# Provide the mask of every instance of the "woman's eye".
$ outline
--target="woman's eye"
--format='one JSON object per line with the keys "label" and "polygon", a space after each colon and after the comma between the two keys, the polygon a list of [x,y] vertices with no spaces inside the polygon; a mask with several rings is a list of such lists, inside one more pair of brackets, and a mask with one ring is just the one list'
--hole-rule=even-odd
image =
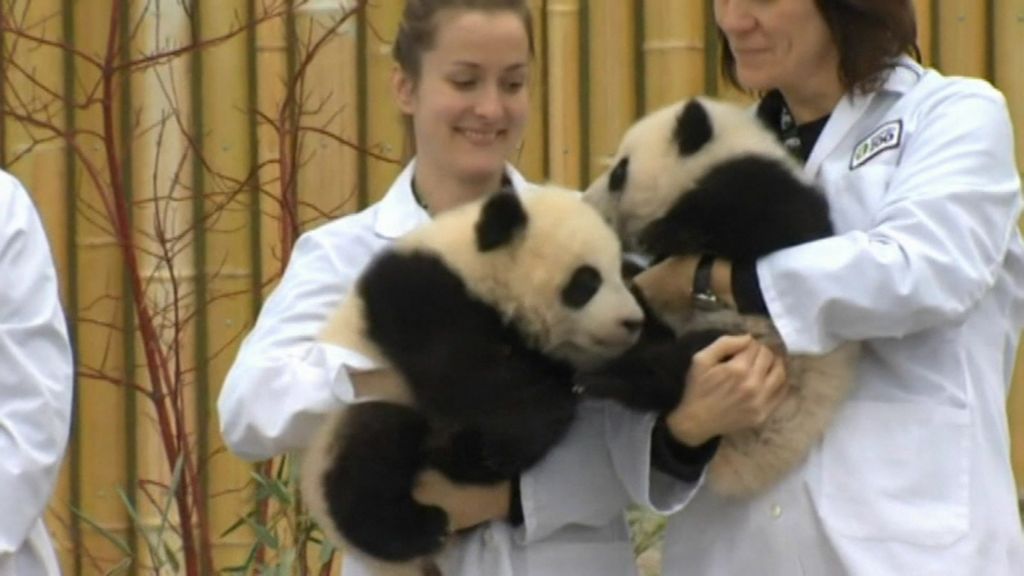
{"label": "woman's eye", "polygon": [[456,89],[461,90],[468,90],[474,87],[476,83],[474,79],[453,79],[449,81]]}
{"label": "woman's eye", "polygon": [[505,90],[508,92],[517,92],[523,88],[526,82],[520,81],[511,81],[505,83]]}

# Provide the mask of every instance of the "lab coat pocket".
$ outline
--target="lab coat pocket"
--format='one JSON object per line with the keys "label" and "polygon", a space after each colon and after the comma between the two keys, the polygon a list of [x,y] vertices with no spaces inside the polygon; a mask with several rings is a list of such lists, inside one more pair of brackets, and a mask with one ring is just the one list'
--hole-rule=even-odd
{"label": "lab coat pocket", "polygon": [[822,454],[821,512],[823,521],[839,534],[862,539],[888,539],[921,545],[939,546],[951,544],[968,532],[969,452],[969,416],[965,410],[942,406],[853,401],[845,406],[825,438]]}

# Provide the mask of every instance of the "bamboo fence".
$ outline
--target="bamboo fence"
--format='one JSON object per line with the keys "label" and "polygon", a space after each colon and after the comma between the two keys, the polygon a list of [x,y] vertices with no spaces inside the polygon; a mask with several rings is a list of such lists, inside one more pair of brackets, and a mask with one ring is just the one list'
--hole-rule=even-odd
{"label": "bamboo fence", "polygon": [[[170,230],[184,230],[217,214],[212,226],[199,226],[169,268],[164,260],[143,257],[141,264],[159,303],[176,289],[187,293],[192,320],[183,332],[159,334],[193,359],[186,411],[197,452],[207,458],[201,472],[206,505],[200,507],[214,537],[214,565],[221,567],[242,563],[255,535],[245,530],[224,534],[248,507],[251,466],[226,453],[218,436],[215,406],[218,390],[238,344],[281,271],[293,230],[307,229],[379,199],[400,168],[404,133],[390,95],[390,45],[402,7],[398,0],[371,1],[364,14],[326,36],[295,90],[288,89],[313,41],[343,10],[341,0],[295,1],[294,10],[185,58],[163,61],[135,75],[112,95],[124,171],[137,222],[160,222]],[[170,480],[172,473],[162,455],[154,410],[127,387],[112,385],[110,379],[147,385],[130,289],[118,244],[98,210],[82,200],[96,193],[82,163],[60,139],[40,139],[37,130],[7,112],[47,97],[42,85],[86,99],[97,73],[49,45],[19,50],[17,38],[1,37],[4,76],[0,117],[0,163],[26,183],[42,212],[63,281],[62,294],[75,337],[79,373],[73,435],[48,518],[66,574],[102,574],[124,564],[128,552],[93,528],[120,536],[131,551],[142,549],[144,535],[134,530],[123,499],[134,502],[143,525],[155,530],[161,512],[139,485],[141,478]],[[621,134],[637,116],[673,100],[702,93],[745,99],[726,87],[719,74],[710,0],[530,0],[535,22],[537,56],[531,78],[531,122],[515,161],[529,179],[581,187],[606,168]],[[34,33],[98,57],[106,49],[109,21],[96,15],[116,4],[128,15],[122,26],[134,26],[124,57],[225,34],[256,17],[257,0],[193,1],[188,12],[176,0],[0,0],[0,15],[32,24]],[[1019,164],[1024,168],[1024,0],[916,0],[924,61],[946,73],[986,77],[1005,93],[1015,120]],[[1024,373],[1018,370],[1011,398],[1013,461],[1020,486],[1024,487]],[[56,127],[102,131],[99,109],[60,107],[44,111]],[[280,136],[286,120],[321,128],[308,132],[291,150]],[[193,141],[166,126],[170,116],[189,122]],[[84,149],[84,156],[101,161],[102,149]],[[303,96],[289,108],[281,106],[300,88]],[[7,60],[32,73],[11,73]],[[292,209],[297,219],[293,228],[286,225]],[[126,571],[146,572],[138,563]]]}

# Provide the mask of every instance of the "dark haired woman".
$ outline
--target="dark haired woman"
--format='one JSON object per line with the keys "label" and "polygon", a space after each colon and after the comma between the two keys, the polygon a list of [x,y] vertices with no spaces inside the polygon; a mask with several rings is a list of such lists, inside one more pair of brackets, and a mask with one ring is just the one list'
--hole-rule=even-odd
{"label": "dark haired woman", "polygon": [[[864,342],[854,391],[807,462],[771,489],[752,499],[727,501],[701,488],[686,509],[672,518],[665,546],[665,575],[880,575],[1007,576],[1024,574],[1024,541],[1010,461],[1006,403],[1024,311],[1024,250],[1017,227],[1021,211],[1021,190],[1010,120],[1003,95],[981,80],[945,77],[916,63],[915,20],[911,0],[715,0],[714,13],[724,45],[724,72],[738,87],[763,95],[757,110],[827,192],[837,236],[772,254],[755,262],[714,262],[711,289],[741,310],[770,313],[791,352],[822,353],[847,340]],[[667,262],[651,273],[681,274],[689,292],[697,256]]]}

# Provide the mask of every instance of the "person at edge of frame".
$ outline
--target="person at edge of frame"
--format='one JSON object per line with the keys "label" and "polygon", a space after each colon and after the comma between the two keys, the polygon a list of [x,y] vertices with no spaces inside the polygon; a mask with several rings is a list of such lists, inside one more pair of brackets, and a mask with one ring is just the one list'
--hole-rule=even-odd
{"label": "person at edge of frame", "polygon": [[10,174],[0,171],[0,312],[0,494],[0,576],[59,576],[61,572],[56,554],[43,520],[44,513],[55,488],[70,431],[74,381],[74,365],[65,317],[60,301],[58,280],[49,243],[38,213],[27,190]]}
{"label": "person at edge of frame", "polygon": [[[779,251],[753,262],[714,261],[710,285],[716,296],[742,311],[769,314],[790,352],[820,354],[848,341],[863,342],[853,392],[805,462],[772,488],[749,500],[727,500],[700,489],[684,510],[671,517],[664,540],[664,576],[688,574],[1009,576],[1024,574],[1024,543],[1011,464],[1007,401],[1024,313],[1024,247],[1018,227],[1021,210],[1021,184],[1014,149],[1014,133],[1004,96],[983,80],[946,77],[919,64],[914,8],[911,0],[714,0],[714,15],[722,45],[723,73],[736,87],[762,95],[755,110],[804,163],[805,172],[825,189],[837,233],[834,237]],[[699,254],[660,264],[638,283],[675,278],[681,298],[690,295]]]}

